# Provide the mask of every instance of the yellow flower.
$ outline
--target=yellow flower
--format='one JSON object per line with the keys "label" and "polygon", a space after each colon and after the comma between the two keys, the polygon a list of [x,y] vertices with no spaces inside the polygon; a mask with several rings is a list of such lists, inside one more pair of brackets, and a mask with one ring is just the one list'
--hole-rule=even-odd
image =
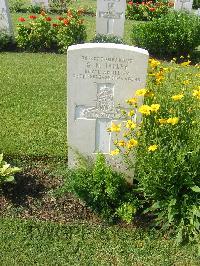
{"label": "yellow flower", "polygon": [[192,95],[198,99],[200,99],[200,85],[198,90],[193,90],[193,94]]}
{"label": "yellow flower", "polygon": [[153,59],[149,59],[150,66],[153,68],[156,68],[159,64],[160,66],[160,62],[157,60]]}
{"label": "yellow flower", "polygon": [[174,101],[178,101],[181,100],[184,96],[184,94],[176,94],[178,95],[174,95],[171,97]]}
{"label": "yellow flower", "polygon": [[190,60],[187,61],[180,64],[180,65],[184,67],[189,65],[191,62]]}
{"label": "yellow flower", "polygon": [[110,153],[112,156],[117,155],[119,154],[120,150],[118,149],[114,149],[116,150],[112,150]]}
{"label": "yellow flower", "polygon": [[158,146],[154,144],[155,145],[151,145],[148,147],[148,151],[153,151],[157,150]]}
{"label": "yellow flower", "polygon": [[112,122],[111,127],[106,130],[109,132],[120,132],[121,130],[121,124],[116,124]]}
{"label": "yellow flower", "polygon": [[190,80],[186,80],[182,82],[184,84],[182,85],[186,85],[190,84]]}
{"label": "yellow flower", "polygon": [[137,89],[135,95],[138,96],[145,96],[145,94],[146,94],[148,90],[146,89],[139,89],[138,91]]}
{"label": "yellow flower", "polygon": [[135,105],[137,102],[137,98],[135,97],[131,98],[126,101],[129,105]]}
{"label": "yellow flower", "polygon": [[134,139],[130,139],[127,143],[127,148],[130,149],[137,146],[138,145],[138,141]]}
{"label": "yellow flower", "polygon": [[135,113],[134,109],[133,111],[132,109],[128,114],[128,116],[132,117]]}
{"label": "yellow flower", "polygon": [[126,144],[124,140],[121,140],[117,142],[117,145],[121,147],[125,147],[126,145]]}
{"label": "yellow flower", "polygon": [[128,120],[126,124],[126,128],[133,129],[135,129],[136,125],[132,120]]}
{"label": "yellow flower", "polygon": [[178,123],[179,122],[179,118],[177,117],[173,117],[175,118],[171,118],[167,119],[167,123],[170,124],[174,125]]}
{"label": "yellow flower", "polygon": [[165,71],[168,72],[166,71],[170,72],[171,70],[171,68],[163,68],[163,71]]}
{"label": "yellow flower", "polygon": [[156,83],[159,84],[160,84],[163,79],[164,81],[164,78],[163,71],[158,71],[160,72],[155,73]]}
{"label": "yellow flower", "polygon": [[152,104],[150,107],[152,112],[157,112],[160,108],[160,104]]}
{"label": "yellow flower", "polygon": [[160,120],[159,118],[159,123],[162,124],[167,124],[167,119],[161,118]]}
{"label": "yellow flower", "polygon": [[144,115],[150,115],[151,107],[147,105],[142,105],[141,107],[140,105],[139,112],[142,113]]}

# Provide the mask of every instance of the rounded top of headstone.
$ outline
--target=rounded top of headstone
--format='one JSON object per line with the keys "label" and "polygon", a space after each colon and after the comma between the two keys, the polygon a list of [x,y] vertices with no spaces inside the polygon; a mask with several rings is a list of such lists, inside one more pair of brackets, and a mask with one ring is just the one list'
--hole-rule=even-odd
{"label": "rounded top of headstone", "polygon": [[123,50],[135,52],[147,55],[149,55],[148,51],[144,49],[133,46],[126,45],[122,44],[108,43],[86,43],[82,44],[72,45],[68,47],[68,51],[78,50],[83,49],[88,49],[97,48],[101,49],[102,48]]}

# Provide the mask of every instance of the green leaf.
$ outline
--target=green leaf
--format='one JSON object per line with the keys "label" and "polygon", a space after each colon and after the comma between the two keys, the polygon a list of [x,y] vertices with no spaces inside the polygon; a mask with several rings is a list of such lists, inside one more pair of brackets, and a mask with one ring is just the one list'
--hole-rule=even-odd
{"label": "green leaf", "polygon": [[194,187],[191,187],[192,191],[199,193],[200,193],[200,187],[196,186],[192,186]]}
{"label": "green leaf", "polygon": [[156,202],[150,207],[143,211],[144,214],[148,213],[150,211],[158,209],[161,207],[160,204],[160,202],[158,201]]}
{"label": "green leaf", "polygon": [[10,182],[14,181],[14,176],[10,176],[6,177],[6,181],[5,179],[6,182]]}

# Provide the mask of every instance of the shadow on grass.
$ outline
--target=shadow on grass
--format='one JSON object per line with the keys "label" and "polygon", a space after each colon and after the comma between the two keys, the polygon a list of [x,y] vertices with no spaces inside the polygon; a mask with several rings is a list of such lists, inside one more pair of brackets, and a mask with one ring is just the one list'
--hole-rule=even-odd
{"label": "shadow on grass", "polygon": [[21,173],[22,174],[17,174],[15,177],[15,182],[13,183],[5,183],[2,187],[2,193],[7,200],[11,201],[13,205],[17,207],[21,206],[26,207],[24,206],[28,206],[30,197],[39,199],[42,198],[43,194],[45,193],[46,187],[37,179],[37,175],[29,175]]}

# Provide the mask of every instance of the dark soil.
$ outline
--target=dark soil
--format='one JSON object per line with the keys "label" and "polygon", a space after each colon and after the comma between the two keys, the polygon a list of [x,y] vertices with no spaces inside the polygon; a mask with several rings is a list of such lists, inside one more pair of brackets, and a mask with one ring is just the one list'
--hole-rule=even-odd
{"label": "dark soil", "polygon": [[85,206],[85,204],[70,193],[66,193],[59,197],[53,196],[51,192],[56,188],[62,185],[63,182],[62,177],[58,177],[52,176],[45,172],[41,161],[40,164],[32,167],[26,167],[21,174],[16,175],[15,179],[15,183],[8,183],[3,185],[0,191],[0,216],[4,217],[8,216],[28,219],[29,218],[48,221],[52,221],[61,223],[65,223],[77,221],[88,221],[96,223],[100,223],[100,220],[90,209]]}
{"label": "dark soil", "polygon": [[[21,162],[23,171],[15,176],[15,183],[7,183],[0,187],[0,217],[10,217],[26,219],[32,219],[62,223],[63,224],[77,222],[87,222],[95,224],[105,224],[105,221],[101,220],[94,212],[86,206],[84,202],[77,198],[71,192],[62,193],[59,196],[54,192],[63,185],[64,181],[62,174],[58,175],[58,171],[54,175],[57,164],[48,158],[21,158]],[[121,227],[139,227],[146,228],[151,224],[153,217],[149,215],[144,216],[139,216],[135,218],[132,224],[128,224],[118,221],[117,225]],[[12,158],[7,158],[10,163]],[[66,166],[66,162],[64,162],[64,170]],[[13,165],[17,165],[14,161]]]}

